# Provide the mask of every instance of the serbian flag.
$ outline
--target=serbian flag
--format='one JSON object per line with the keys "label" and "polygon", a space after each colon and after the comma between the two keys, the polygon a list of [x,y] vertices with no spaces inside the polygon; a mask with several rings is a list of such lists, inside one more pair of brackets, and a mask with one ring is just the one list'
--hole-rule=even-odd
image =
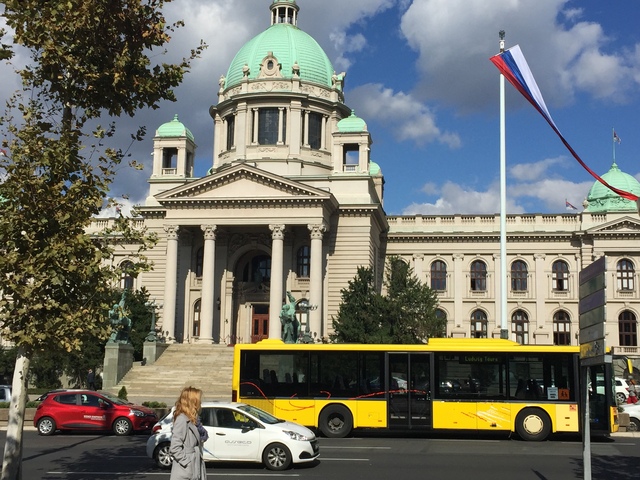
{"label": "serbian flag", "polygon": [[577,210],[577,208],[565,199],[566,209],[569,210]]}
{"label": "serbian flag", "polygon": [[638,197],[632,193],[616,188],[610,185],[586,165],[565,139],[553,121],[538,87],[527,63],[518,45],[490,58],[491,61],[511,84],[534,106],[550,125],[573,156],[594,178],[620,196],[628,200],[634,201],[638,201]]}

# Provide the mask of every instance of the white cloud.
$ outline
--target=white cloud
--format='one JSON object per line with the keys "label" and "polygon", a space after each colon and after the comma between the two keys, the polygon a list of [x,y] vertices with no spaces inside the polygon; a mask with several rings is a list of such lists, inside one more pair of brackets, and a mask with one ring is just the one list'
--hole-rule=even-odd
{"label": "white cloud", "polygon": [[510,176],[518,181],[530,181],[538,179],[547,172],[548,172],[551,167],[565,163],[565,157],[550,158],[537,162],[515,165],[509,169]]}
{"label": "white cloud", "polygon": [[380,84],[365,84],[348,92],[349,103],[357,107],[356,114],[365,119],[376,120],[393,132],[395,137],[401,141],[409,140],[419,145],[423,145],[430,142],[436,142],[447,145],[451,148],[457,148],[461,146],[461,140],[456,133],[443,131],[437,126],[435,116],[429,107],[409,94],[402,92],[395,92],[390,88],[386,88]]}
{"label": "white cloud", "polygon": [[547,102],[557,105],[571,101],[578,92],[586,92],[598,99],[622,101],[628,96],[639,71],[638,64],[631,52],[618,52],[614,55],[606,52],[610,42],[599,24],[581,21],[581,11],[575,9],[569,0],[507,0],[503,1],[471,0],[414,0],[402,19],[402,31],[410,45],[419,53],[418,68],[422,76],[415,88],[423,96],[445,102],[462,111],[472,111],[489,105],[496,100],[486,92],[497,91],[497,72],[487,59],[498,52],[498,30],[506,30],[506,46],[520,44]]}

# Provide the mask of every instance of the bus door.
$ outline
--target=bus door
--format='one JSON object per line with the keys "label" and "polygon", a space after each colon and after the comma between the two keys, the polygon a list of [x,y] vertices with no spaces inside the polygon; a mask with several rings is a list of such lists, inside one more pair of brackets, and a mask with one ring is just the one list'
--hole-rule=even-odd
{"label": "bus door", "polygon": [[428,428],[432,426],[431,415],[432,411],[430,389],[430,363],[431,353],[387,353],[386,388],[388,399],[388,424],[390,428]]}

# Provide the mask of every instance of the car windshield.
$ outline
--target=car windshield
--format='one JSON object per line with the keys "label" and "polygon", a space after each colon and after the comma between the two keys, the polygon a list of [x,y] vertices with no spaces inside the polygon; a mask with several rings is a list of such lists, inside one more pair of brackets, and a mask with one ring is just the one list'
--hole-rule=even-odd
{"label": "car windshield", "polygon": [[117,405],[131,405],[131,403],[122,399],[121,399],[114,395],[107,392],[100,392],[100,394],[111,402]]}
{"label": "car windshield", "polygon": [[238,409],[251,415],[257,418],[265,423],[270,424],[282,423],[283,421],[262,410],[257,408],[250,405],[239,405]]}

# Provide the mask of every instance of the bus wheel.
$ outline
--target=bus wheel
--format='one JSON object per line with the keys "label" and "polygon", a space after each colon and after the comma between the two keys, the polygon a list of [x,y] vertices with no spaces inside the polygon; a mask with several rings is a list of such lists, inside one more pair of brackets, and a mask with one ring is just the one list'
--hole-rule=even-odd
{"label": "bus wheel", "polygon": [[516,419],[516,430],[518,434],[523,440],[532,441],[542,441],[547,438],[551,430],[551,421],[547,414],[543,410],[535,408],[524,408],[518,415]]}
{"label": "bus wheel", "polygon": [[635,432],[636,432],[640,431],[640,420],[639,420],[635,418],[631,418],[628,427],[628,431]]}
{"label": "bus wheel", "polygon": [[328,405],[321,413],[319,419],[319,427],[324,436],[330,438],[344,438],[351,432],[353,425],[353,419],[350,411],[345,407],[341,405]]}

